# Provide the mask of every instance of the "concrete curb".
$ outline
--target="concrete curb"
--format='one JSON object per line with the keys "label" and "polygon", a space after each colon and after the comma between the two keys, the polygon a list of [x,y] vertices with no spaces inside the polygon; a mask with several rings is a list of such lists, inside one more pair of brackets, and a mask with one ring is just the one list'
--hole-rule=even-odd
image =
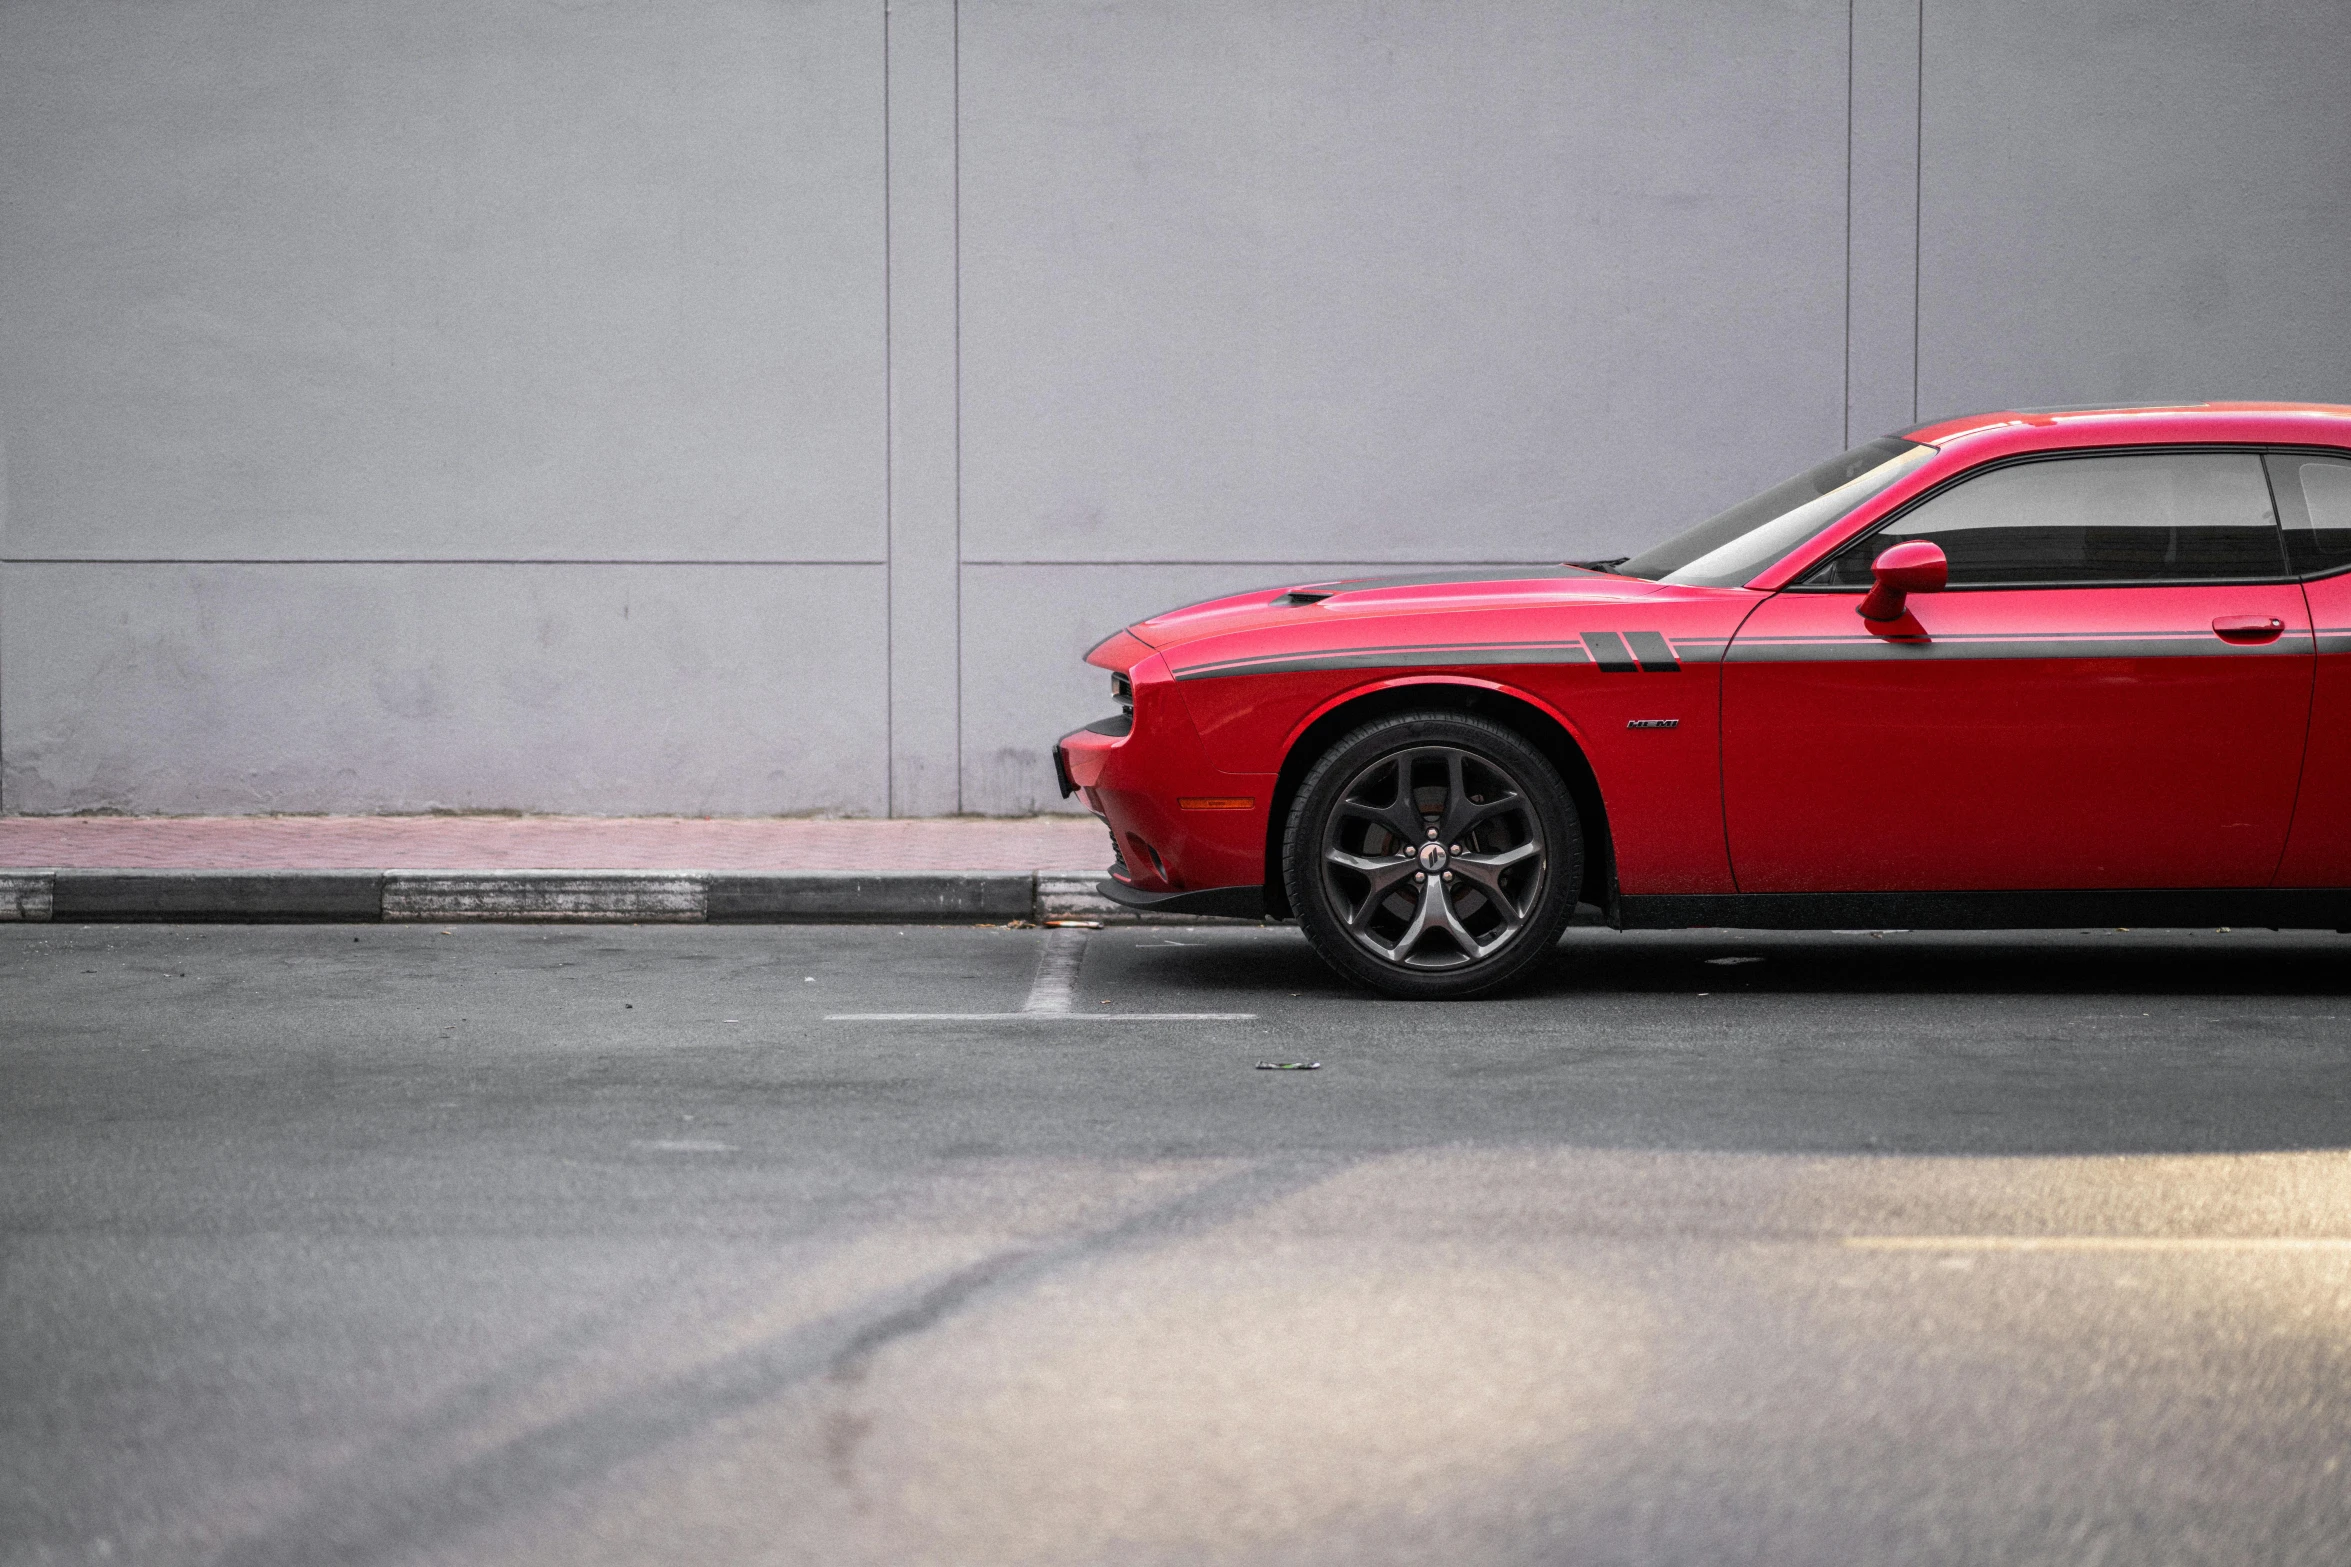
{"label": "concrete curb", "polygon": [[1091,871],[985,872],[923,871],[844,872],[255,870],[24,869],[0,871],[0,921],[376,922],[537,921],[804,923],[995,923],[1023,919],[1078,918],[1114,923],[1197,923],[1180,917],[1137,915],[1094,891],[1102,873]]}
{"label": "concrete curb", "polygon": [[381,917],[383,874],[370,871],[291,872],[63,870],[51,873],[50,919],[65,921],[174,920],[273,921],[331,921],[374,920]]}

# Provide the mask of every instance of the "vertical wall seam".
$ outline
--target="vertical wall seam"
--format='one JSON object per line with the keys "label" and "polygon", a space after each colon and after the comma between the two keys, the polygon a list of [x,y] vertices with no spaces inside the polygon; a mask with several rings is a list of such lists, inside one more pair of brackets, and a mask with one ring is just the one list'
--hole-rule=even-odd
{"label": "vertical wall seam", "polygon": [[964,808],[964,641],[962,611],[963,574],[963,393],[961,317],[961,221],[960,147],[961,135],[960,0],[951,0],[951,247],[952,280],[954,525],[954,755],[956,811],[961,814]]}
{"label": "vertical wall seam", "polygon": [[891,215],[889,211],[889,0],[882,0],[882,815],[898,815],[898,492],[898,413],[891,361],[891,288],[888,283],[891,260]]}
{"label": "vertical wall seam", "polygon": [[1926,0],[1917,0],[1917,46],[1914,115],[1913,171],[1914,175],[1913,299],[1913,394],[1911,416],[1914,427],[1921,417],[1920,398],[1921,375],[1920,364],[1923,310],[1923,159],[1924,63],[1924,20]]}
{"label": "vertical wall seam", "polygon": [[1852,447],[1851,437],[1853,328],[1853,176],[1856,115],[1855,98],[1855,14],[1859,0],[1848,0],[1847,59],[1847,105],[1844,200],[1844,350],[1842,370],[1843,402],[1841,413],[1842,448]]}
{"label": "vertical wall seam", "polygon": [[961,679],[960,402],[955,179],[955,6],[952,0],[883,0],[886,132],[884,165],[889,213],[885,246],[889,420],[890,591],[886,602],[893,651],[884,671],[893,688],[885,716],[892,730],[887,811],[894,818],[958,813],[964,796]]}
{"label": "vertical wall seam", "polygon": [[[0,555],[4,555],[9,521],[9,470],[4,432],[0,432]],[[5,813],[6,746],[4,716],[4,700],[0,700],[0,815]],[[0,647],[4,647],[6,583],[11,574],[10,565],[0,562]],[[4,690],[4,667],[0,667],[0,690]]]}

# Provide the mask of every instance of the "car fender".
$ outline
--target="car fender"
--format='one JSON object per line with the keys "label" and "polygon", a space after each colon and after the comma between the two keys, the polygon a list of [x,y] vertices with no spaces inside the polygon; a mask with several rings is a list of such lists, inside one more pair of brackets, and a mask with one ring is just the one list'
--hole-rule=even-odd
{"label": "car fender", "polygon": [[1300,740],[1325,716],[1348,704],[1383,691],[1422,686],[1484,690],[1519,700],[1553,718],[1588,757],[1589,745],[1583,730],[1554,704],[1524,687],[1449,672],[1390,677],[1362,683],[1330,697],[1307,713],[1282,740],[1281,761],[1285,766]]}

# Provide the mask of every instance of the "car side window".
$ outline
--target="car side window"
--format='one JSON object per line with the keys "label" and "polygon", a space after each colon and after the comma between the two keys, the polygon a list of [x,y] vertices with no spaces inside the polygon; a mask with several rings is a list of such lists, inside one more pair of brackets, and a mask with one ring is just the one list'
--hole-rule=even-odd
{"label": "car side window", "polygon": [[2285,557],[2260,457],[2250,453],[2152,452],[2033,460],[1992,468],[1963,479],[1841,551],[1807,580],[1809,586],[1866,588],[1876,555],[1899,543],[1924,538],[1943,548],[1951,587],[2028,587],[2261,580],[2284,576]]}
{"label": "car side window", "polygon": [[2299,452],[2272,452],[2266,458],[2292,567],[2300,575],[2319,575],[2351,568],[2351,457]]}

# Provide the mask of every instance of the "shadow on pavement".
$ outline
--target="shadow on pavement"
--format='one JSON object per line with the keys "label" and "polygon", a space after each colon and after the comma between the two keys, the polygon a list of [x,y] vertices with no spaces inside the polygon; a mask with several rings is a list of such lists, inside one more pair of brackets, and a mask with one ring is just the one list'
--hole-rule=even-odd
{"label": "shadow on pavement", "polygon": [[1323,968],[1303,941],[1272,936],[1128,950],[1101,970],[1126,992],[1249,1006],[1327,1063],[1293,1132],[1343,1143],[1451,1142],[1735,1152],[2006,1155],[2216,1153],[2351,1148],[2351,944],[2336,936],[2261,932],[1641,933],[1575,930],[1538,980],[1492,998],[1450,1003],[1393,1003],[1347,986]]}
{"label": "shadow on pavement", "polygon": [[[1709,931],[1627,933],[1586,928],[1568,932],[1554,960],[1521,984],[1469,1004],[1616,994],[1776,993],[1849,994],[2351,996],[2351,937],[2312,932],[2114,931],[1868,933]],[[1333,973],[1293,929],[1285,940],[1254,931],[1245,943],[1213,931],[1194,931],[1180,945],[1155,932],[1123,957],[1134,978],[1166,985],[1277,997],[1374,998]]]}
{"label": "shadow on pavement", "polygon": [[1570,933],[1556,961],[1526,993],[1751,991],[1785,993],[1940,994],[2351,995],[2351,938],[2312,933],[2164,932],[1999,932],[1903,933],[1879,937],[1805,933]]}

